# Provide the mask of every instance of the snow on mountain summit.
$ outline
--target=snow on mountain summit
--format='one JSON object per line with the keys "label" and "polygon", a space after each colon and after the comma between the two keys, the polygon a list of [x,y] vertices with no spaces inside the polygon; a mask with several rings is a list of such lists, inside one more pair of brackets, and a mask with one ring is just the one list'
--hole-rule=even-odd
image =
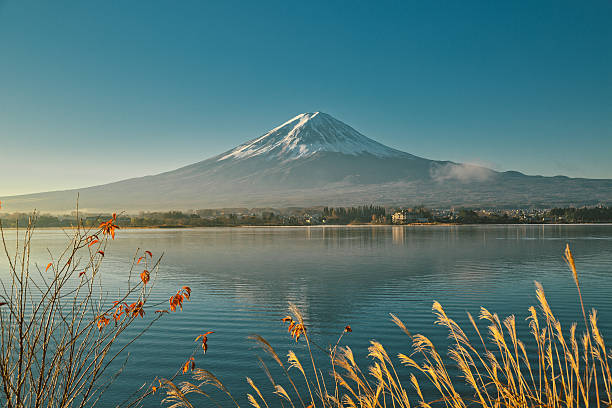
{"label": "snow on mountain summit", "polygon": [[411,155],[388,147],[363,135],[351,127],[327,114],[322,112],[300,114],[268,132],[262,136],[245,143],[222,155],[217,161],[232,159],[241,159],[259,156],[269,159],[289,160],[308,157],[318,152],[332,152],[353,155],[369,154],[379,157],[405,157]]}

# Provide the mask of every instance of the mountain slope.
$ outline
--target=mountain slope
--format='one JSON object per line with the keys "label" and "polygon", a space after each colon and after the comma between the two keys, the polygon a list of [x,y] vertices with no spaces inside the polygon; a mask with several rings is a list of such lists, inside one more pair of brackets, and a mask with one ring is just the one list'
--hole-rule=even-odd
{"label": "mountain slope", "polygon": [[239,146],[222,155],[217,161],[232,159],[245,159],[261,156],[270,160],[275,159],[283,161],[309,157],[319,152],[332,152],[350,155],[358,155],[368,153],[380,158],[393,157],[410,157],[411,155],[388,147],[366,137],[351,127],[325,113],[319,112],[301,114],[273,129],[264,135]]}
{"label": "mountain slope", "polygon": [[5,211],[23,211],[35,208],[45,211],[65,211],[74,207],[78,191],[81,209],[92,211],[124,210],[128,211],[226,207],[337,205],[350,205],[372,203],[391,205],[468,206],[540,206],[612,203],[612,180],[571,179],[564,177],[527,176],[517,172],[498,172],[477,166],[430,160],[393,149],[368,138],[349,126],[322,112],[300,114],[263,135],[215,157],[169,172],[87,188],[1,198]]}

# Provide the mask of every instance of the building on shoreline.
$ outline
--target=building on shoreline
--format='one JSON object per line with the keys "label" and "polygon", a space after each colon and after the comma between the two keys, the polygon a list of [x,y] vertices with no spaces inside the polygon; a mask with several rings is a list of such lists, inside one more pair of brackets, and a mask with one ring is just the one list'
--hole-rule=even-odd
{"label": "building on shoreline", "polygon": [[422,223],[426,223],[430,222],[430,219],[417,212],[412,209],[403,209],[393,213],[391,218],[393,224],[401,224]]}

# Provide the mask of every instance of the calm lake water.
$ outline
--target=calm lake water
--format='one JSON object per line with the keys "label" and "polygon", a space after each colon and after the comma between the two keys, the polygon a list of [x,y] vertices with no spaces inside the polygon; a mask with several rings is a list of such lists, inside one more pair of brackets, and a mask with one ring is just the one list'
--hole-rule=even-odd
{"label": "calm lake water", "polygon": [[[432,302],[438,299],[452,318],[465,323],[466,310],[477,316],[481,305],[503,317],[515,313],[522,337],[528,337],[526,319],[528,305],[535,304],[534,280],[542,283],[553,310],[563,322],[581,321],[577,293],[570,273],[561,256],[566,243],[571,245],[579,271],[586,307],[599,309],[600,327],[605,337],[612,333],[612,225],[546,226],[486,226],[246,228],[175,230],[121,230],[108,248],[103,267],[110,291],[125,280],[136,248],[151,250],[155,256],[165,253],[156,285],[155,301],[167,300],[182,284],[192,287],[192,301],[185,303],[183,312],[166,316],[130,348],[131,356],[123,374],[106,395],[103,407],[121,402],[140,386],[156,377],[171,377],[197,346],[193,339],[200,333],[211,330],[208,354],[196,353],[196,364],[215,373],[244,406],[248,405],[245,394],[250,391],[244,377],[250,377],[265,390],[269,390],[269,382],[258,364],[257,355],[262,356],[271,369],[275,365],[246,337],[254,333],[261,334],[285,356],[289,348],[300,352],[304,345],[292,343],[280,318],[286,315],[288,302],[293,302],[303,310],[311,337],[321,345],[333,344],[348,323],[354,331],[344,339],[362,362],[367,363],[367,346],[372,338],[381,341],[393,356],[399,352],[410,353],[409,339],[389,320],[389,313],[394,313],[403,320],[411,331],[429,335],[436,343],[445,344],[447,333],[443,328],[433,326]],[[65,244],[66,238],[62,231],[38,230],[34,240],[35,259],[41,265],[48,263],[45,248],[55,252]],[[145,401],[145,406],[159,406],[159,395]],[[222,406],[232,406],[227,400],[220,398]],[[0,266],[4,277],[6,265],[3,260]]]}

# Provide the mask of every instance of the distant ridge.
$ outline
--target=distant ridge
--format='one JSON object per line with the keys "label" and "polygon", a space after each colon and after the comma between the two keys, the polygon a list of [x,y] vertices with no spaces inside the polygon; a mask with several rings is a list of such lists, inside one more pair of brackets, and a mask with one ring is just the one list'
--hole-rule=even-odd
{"label": "distant ridge", "polygon": [[381,204],[386,205],[424,205],[436,207],[466,206],[470,207],[545,207],[575,205],[612,204],[612,179],[580,179],[561,176],[554,177],[528,176],[516,171],[499,172],[479,166],[426,159],[391,148],[367,137],[348,125],[323,112],[311,112],[298,115],[262,135],[217,156],[169,172],[91,187],[0,198],[5,212],[39,210],[60,213],[74,208],[78,192],[80,194],[79,207],[85,211],[125,211],[241,207]]}

